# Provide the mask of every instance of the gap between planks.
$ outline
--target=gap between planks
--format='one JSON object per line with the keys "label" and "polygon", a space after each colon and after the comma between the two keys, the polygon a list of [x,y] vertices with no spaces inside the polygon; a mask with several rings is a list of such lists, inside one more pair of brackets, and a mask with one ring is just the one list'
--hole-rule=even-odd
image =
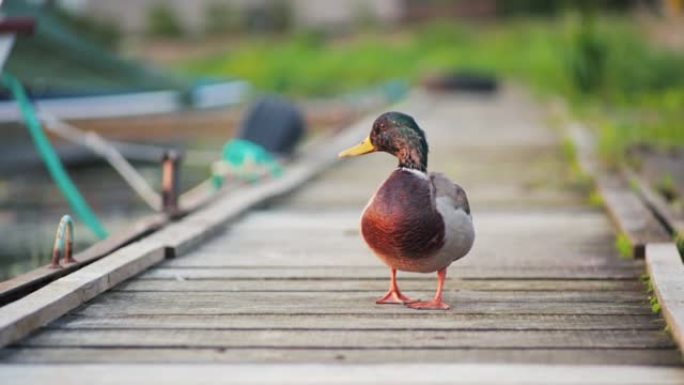
{"label": "gap between planks", "polygon": [[29,363],[34,364],[57,363],[61,364],[78,363],[102,363],[110,365],[117,363],[150,364],[217,363],[241,363],[267,360],[272,363],[300,364],[305,363],[322,363],[403,364],[420,362],[439,363],[494,363],[509,364],[522,363],[591,365],[602,361],[604,365],[615,364],[625,367],[629,365],[676,366],[681,365],[677,352],[673,349],[529,349],[520,350],[504,349],[499,350],[485,349],[414,349],[410,350],[354,349],[313,350],[293,349],[236,349],[218,348],[184,349],[150,348],[141,349],[119,348],[106,349],[102,348],[8,348],[0,357],[6,364]]}

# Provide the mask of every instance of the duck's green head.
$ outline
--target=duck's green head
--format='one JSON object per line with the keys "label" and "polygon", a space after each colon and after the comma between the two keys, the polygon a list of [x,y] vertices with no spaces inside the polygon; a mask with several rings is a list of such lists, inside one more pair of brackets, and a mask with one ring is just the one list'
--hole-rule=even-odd
{"label": "duck's green head", "polygon": [[378,151],[390,153],[398,158],[400,167],[419,170],[425,172],[427,168],[428,145],[424,133],[411,116],[398,112],[386,112],[378,117],[374,123],[370,135],[359,144],[340,153],[339,157],[347,157],[356,156]]}

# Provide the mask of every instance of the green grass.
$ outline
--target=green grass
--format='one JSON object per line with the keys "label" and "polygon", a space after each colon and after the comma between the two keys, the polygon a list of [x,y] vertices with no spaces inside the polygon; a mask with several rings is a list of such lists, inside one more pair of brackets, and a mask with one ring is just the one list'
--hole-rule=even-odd
{"label": "green grass", "polygon": [[343,40],[329,40],[317,33],[300,33],[287,38],[252,38],[239,42],[226,53],[189,61],[180,66],[180,70],[196,75],[238,76],[251,81],[260,89],[298,96],[313,96],[330,95],[367,87],[397,78],[415,81],[429,72],[466,68],[503,75],[543,78],[543,82],[560,83],[563,76],[552,69],[562,34],[547,35],[550,24],[536,21],[513,22],[497,27],[479,27],[439,22],[412,28],[401,32],[364,32],[355,37]]}
{"label": "green grass", "polygon": [[641,280],[646,286],[647,293],[649,297],[649,302],[651,307],[651,311],[655,314],[660,314],[662,309],[661,305],[655,293],[655,288],[654,290],[653,284],[648,274],[643,274],[640,278]]}
{"label": "green grass", "polygon": [[662,309],[657,297],[655,294],[653,294],[649,296],[649,300],[651,307],[652,312],[655,314],[660,314],[660,313]]}
{"label": "green grass", "polygon": [[684,146],[684,108],[684,55],[658,50],[650,46],[635,21],[625,17],[602,17],[594,23],[582,23],[578,17],[570,15],[553,19],[512,19],[494,24],[468,24],[452,22],[438,22],[404,28],[400,31],[365,31],[343,39],[330,39],[320,33],[300,33],[284,37],[247,38],[232,45],[225,53],[194,59],[179,65],[181,72],[203,76],[237,76],[251,81],[258,89],[295,96],[327,96],[370,87],[397,78],[415,82],[427,73],[455,69],[470,69],[524,82],[540,94],[561,95],[569,101],[573,113],[597,130],[601,154],[610,162],[622,162],[626,148],[638,142],[660,147]]}
{"label": "green grass", "polygon": [[622,233],[617,236],[615,243],[615,246],[619,253],[621,257],[628,259],[629,258],[633,258],[633,248],[631,243],[629,239],[626,234]]}
{"label": "green grass", "polygon": [[600,193],[599,191],[594,188],[589,194],[588,198],[588,202],[590,206],[597,208],[601,208],[604,207],[605,201],[604,203],[603,197]]}
{"label": "green grass", "polygon": [[655,186],[656,189],[669,203],[678,199],[678,194],[676,184],[674,178],[669,174],[665,174],[662,178]]}
{"label": "green grass", "polygon": [[675,235],[675,240],[679,253],[683,260],[684,260],[684,233],[679,233]]}

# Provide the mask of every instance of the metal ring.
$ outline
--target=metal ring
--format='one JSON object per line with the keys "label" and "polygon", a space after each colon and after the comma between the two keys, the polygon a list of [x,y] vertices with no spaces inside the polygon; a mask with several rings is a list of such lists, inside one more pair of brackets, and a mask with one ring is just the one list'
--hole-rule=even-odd
{"label": "metal ring", "polygon": [[60,220],[54,242],[51,261],[50,268],[61,268],[60,259],[66,264],[74,263],[78,262],[73,258],[73,221],[69,215],[64,215]]}

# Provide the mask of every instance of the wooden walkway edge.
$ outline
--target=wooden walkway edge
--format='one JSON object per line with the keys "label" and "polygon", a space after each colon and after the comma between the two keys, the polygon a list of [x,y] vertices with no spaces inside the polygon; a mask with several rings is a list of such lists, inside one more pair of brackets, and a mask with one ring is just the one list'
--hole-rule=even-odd
{"label": "wooden walkway edge", "polygon": [[[681,351],[684,350],[684,264],[676,244],[672,241],[681,229],[677,227],[683,225],[672,218],[655,192],[631,170],[623,168],[620,174],[612,175],[601,169],[595,157],[595,144],[593,138],[586,128],[578,124],[572,124],[569,128],[569,134],[578,150],[578,160],[582,168],[594,179],[603,198],[607,209],[616,226],[627,236],[633,248],[633,257],[645,258],[647,271],[652,287],[668,327]],[[638,190],[638,194],[630,188],[629,183],[635,185]]]}
{"label": "wooden walkway edge", "polygon": [[577,150],[578,161],[583,170],[592,177],[603,200],[609,215],[624,237],[628,240],[632,249],[631,256],[644,259],[646,244],[652,242],[667,242],[673,239],[654,214],[631,188],[628,182],[619,174],[615,175],[603,169],[595,153],[596,144],[594,138],[587,128],[578,123],[568,125],[568,133]]}
{"label": "wooden walkway edge", "polygon": [[661,311],[668,325],[670,331],[681,350],[684,350],[684,264],[677,248],[674,243],[647,244],[646,251],[646,263],[648,272],[654,292],[661,307]]}

